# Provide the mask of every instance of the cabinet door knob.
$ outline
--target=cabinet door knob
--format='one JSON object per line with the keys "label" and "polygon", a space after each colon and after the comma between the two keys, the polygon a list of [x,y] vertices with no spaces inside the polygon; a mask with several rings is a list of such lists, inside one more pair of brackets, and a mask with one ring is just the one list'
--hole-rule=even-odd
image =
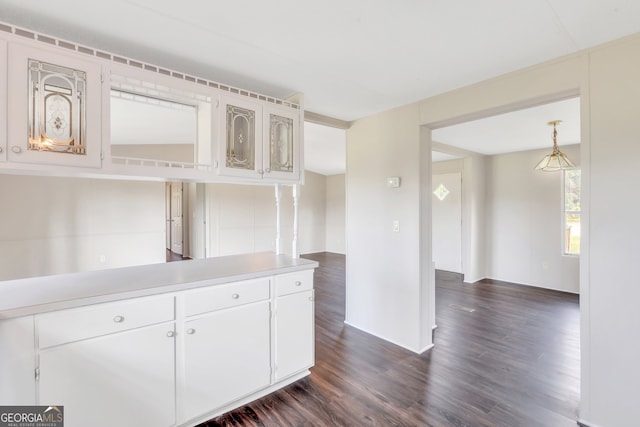
{"label": "cabinet door knob", "polygon": [[166,335],[166,336],[170,338],[175,337],[176,333],[173,331],[168,331]]}
{"label": "cabinet door knob", "polygon": [[124,322],[125,319],[124,316],[118,315],[113,318],[113,321],[116,323],[120,323]]}
{"label": "cabinet door knob", "polygon": [[232,293],[232,299],[239,299],[240,295],[238,293],[234,293],[233,295]]}
{"label": "cabinet door knob", "polygon": [[0,153],[2,153],[3,149],[4,148],[0,147]]}
{"label": "cabinet door knob", "polygon": [[15,146],[15,145],[11,147],[12,152],[17,153],[15,154],[21,153],[22,149],[20,146]]}
{"label": "cabinet door knob", "polygon": [[266,168],[265,171],[265,173],[270,173],[271,172],[270,168]]}
{"label": "cabinet door knob", "polygon": [[190,328],[186,330],[186,333],[191,335],[195,334],[196,331],[194,330],[196,329]]}
{"label": "cabinet door knob", "polygon": [[302,282],[300,281],[296,281],[295,284],[295,286],[301,286],[302,284]]}

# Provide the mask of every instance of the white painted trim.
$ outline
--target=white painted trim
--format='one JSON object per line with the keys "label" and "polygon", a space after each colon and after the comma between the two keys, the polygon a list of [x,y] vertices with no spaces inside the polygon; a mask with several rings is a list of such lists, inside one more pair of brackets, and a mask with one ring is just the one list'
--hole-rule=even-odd
{"label": "white painted trim", "polygon": [[384,336],[376,334],[367,329],[358,326],[346,320],[343,323],[358,330],[377,338],[410,351],[413,353],[420,354],[425,351],[434,346],[430,344],[418,350],[409,347],[405,345],[401,344],[394,340]]}
{"label": "white painted trim", "polygon": [[298,184],[294,184],[292,187],[294,217],[293,220],[293,229],[292,252],[292,258],[300,258],[298,239],[299,239],[299,204],[300,188]]}
{"label": "white painted trim", "polygon": [[281,195],[282,193],[280,184],[277,184],[274,186],[275,190],[276,216],[276,226],[275,247],[275,251],[278,255],[282,253],[281,248]]}

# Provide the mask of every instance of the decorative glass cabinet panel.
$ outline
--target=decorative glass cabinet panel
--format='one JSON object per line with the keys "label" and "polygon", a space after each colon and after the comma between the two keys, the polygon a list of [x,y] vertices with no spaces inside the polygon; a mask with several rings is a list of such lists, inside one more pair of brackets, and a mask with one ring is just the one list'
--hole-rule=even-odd
{"label": "decorative glass cabinet panel", "polygon": [[29,58],[28,62],[29,78],[29,123],[28,127],[29,141],[28,150],[50,151],[80,155],[86,155],[86,148],[84,144],[85,134],[85,97],[86,72],[35,60]]}
{"label": "decorative glass cabinet panel", "polygon": [[245,97],[228,95],[221,95],[219,107],[220,127],[218,157],[219,161],[218,174],[228,176],[236,176],[260,179],[264,173],[263,162],[262,137],[262,105],[257,101]]}
{"label": "decorative glass cabinet panel", "polygon": [[270,156],[269,171],[289,172],[293,172],[293,142],[294,140],[293,119],[288,117],[283,117],[276,114],[269,114],[269,123],[270,129],[269,136]]}
{"label": "decorative glass cabinet panel", "polygon": [[8,112],[8,160],[14,162],[38,163],[85,167],[101,167],[101,137],[102,133],[100,101],[102,94],[100,65],[78,55],[62,53],[52,49],[39,49],[14,43],[8,43],[8,94],[12,107]]}
{"label": "decorative glass cabinet panel", "polygon": [[256,142],[255,127],[256,111],[229,104],[226,107],[226,125],[227,133],[226,142],[227,146],[226,153],[226,167],[251,170],[256,170]]}
{"label": "decorative glass cabinet panel", "polygon": [[264,146],[265,179],[281,181],[293,181],[298,180],[299,176],[300,163],[299,158],[300,154],[299,147],[301,143],[299,135],[300,117],[300,111],[293,109],[275,105],[264,105],[264,133],[265,137]]}

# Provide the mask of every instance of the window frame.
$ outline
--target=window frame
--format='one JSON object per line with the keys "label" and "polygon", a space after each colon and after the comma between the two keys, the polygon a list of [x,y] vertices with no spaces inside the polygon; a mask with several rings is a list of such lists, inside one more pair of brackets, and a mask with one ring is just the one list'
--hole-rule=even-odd
{"label": "window frame", "polygon": [[582,224],[581,205],[579,210],[570,210],[566,209],[567,187],[566,189],[567,173],[578,171],[579,175],[579,193],[581,193],[582,178],[580,166],[574,168],[562,170],[561,189],[561,213],[562,217],[561,222],[561,228],[562,256],[575,257],[579,257],[581,252],[580,246],[578,246],[578,253],[569,252],[570,248],[567,242],[567,215],[577,215],[580,220],[580,225]]}

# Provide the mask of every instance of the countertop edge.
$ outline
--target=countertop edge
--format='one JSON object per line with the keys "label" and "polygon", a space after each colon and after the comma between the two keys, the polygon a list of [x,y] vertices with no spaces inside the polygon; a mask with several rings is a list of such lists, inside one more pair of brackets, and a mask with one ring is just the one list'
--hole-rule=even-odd
{"label": "countertop edge", "polygon": [[236,255],[149,265],[13,280],[0,282],[0,320],[89,305],[174,292],[285,273],[317,268],[319,264],[315,261],[267,252],[260,253]]}

